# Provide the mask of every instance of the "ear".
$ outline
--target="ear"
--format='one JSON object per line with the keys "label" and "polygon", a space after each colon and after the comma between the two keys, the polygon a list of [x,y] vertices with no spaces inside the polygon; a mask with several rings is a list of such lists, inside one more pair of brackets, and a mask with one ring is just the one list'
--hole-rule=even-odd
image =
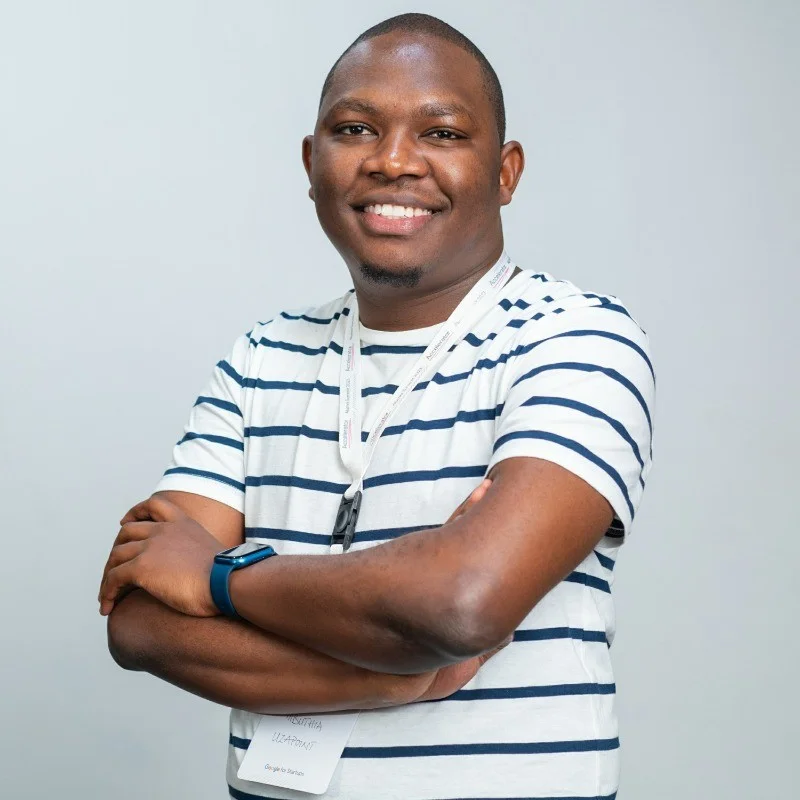
{"label": "ear", "polygon": [[499,182],[500,200],[500,205],[506,205],[510,203],[514,192],[523,172],[525,160],[522,145],[518,142],[513,140],[506,143],[501,149]]}
{"label": "ear", "polygon": [[309,180],[310,185],[308,191],[309,197],[313,202],[314,198],[313,185],[311,185],[311,171],[312,163],[313,141],[313,135],[306,135],[302,142],[302,157],[303,165]]}

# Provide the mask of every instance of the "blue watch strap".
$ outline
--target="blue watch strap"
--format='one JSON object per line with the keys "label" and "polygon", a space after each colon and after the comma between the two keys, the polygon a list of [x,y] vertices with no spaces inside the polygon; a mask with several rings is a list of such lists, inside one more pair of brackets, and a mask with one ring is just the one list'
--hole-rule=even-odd
{"label": "blue watch strap", "polygon": [[219,610],[225,615],[234,619],[241,619],[234,606],[230,597],[229,587],[230,575],[234,571],[258,562],[278,554],[271,546],[247,542],[216,554],[212,567],[210,577],[210,588],[212,599]]}
{"label": "blue watch strap", "polygon": [[230,599],[229,586],[230,574],[239,566],[232,563],[220,563],[215,561],[212,567],[210,579],[210,587],[212,598],[215,604],[222,613],[227,616],[234,619],[242,619],[236,611]]}

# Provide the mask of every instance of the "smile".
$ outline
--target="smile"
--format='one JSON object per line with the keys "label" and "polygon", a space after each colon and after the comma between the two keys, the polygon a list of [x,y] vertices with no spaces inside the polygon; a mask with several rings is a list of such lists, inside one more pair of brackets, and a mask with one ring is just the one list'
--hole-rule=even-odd
{"label": "smile", "polygon": [[433,210],[414,206],[403,206],[391,204],[371,204],[360,209],[358,215],[363,225],[370,233],[380,235],[408,236],[417,232],[427,225],[436,214]]}
{"label": "smile", "polygon": [[431,215],[433,212],[429,209],[408,206],[404,206],[385,204],[368,205],[364,209],[365,212],[391,218],[405,217],[407,218],[425,215]]}

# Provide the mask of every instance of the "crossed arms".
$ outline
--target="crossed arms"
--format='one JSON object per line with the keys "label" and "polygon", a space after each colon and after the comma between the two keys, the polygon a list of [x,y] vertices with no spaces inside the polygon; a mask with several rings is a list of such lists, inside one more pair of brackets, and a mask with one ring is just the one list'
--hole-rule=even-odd
{"label": "crossed arms", "polygon": [[108,614],[109,649],[121,667],[146,671],[208,699],[258,713],[285,713],[377,708],[448,696],[473,677],[484,661],[505,644],[534,605],[588,555],[609,527],[613,514],[609,502],[589,484],[558,465],[537,458],[515,457],[499,462],[473,496],[440,528],[414,533],[373,548],[337,556],[278,556],[234,573],[230,585],[232,599],[244,622],[219,617],[210,598],[208,579],[214,553],[243,541],[243,515],[219,502],[182,492],[167,492],[133,508],[125,518],[106,567],[100,592],[101,612]]}

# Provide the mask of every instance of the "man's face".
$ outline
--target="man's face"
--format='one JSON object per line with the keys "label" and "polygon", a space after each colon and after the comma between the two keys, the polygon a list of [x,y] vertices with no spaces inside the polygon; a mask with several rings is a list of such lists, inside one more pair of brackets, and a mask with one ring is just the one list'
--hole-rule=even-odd
{"label": "man's face", "polygon": [[493,108],[484,88],[481,70],[473,57],[454,45],[436,38],[387,34],[359,44],[340,63],[321,106],[314,137],[304,141],[304,158],[320,224],[355,276],[382,273],[389,283],[412,285],[420,281],[429,289],[455,280],[487,259],[498,257],[502,244],[499,208],[511,198],[501,185],[501,151]]}

